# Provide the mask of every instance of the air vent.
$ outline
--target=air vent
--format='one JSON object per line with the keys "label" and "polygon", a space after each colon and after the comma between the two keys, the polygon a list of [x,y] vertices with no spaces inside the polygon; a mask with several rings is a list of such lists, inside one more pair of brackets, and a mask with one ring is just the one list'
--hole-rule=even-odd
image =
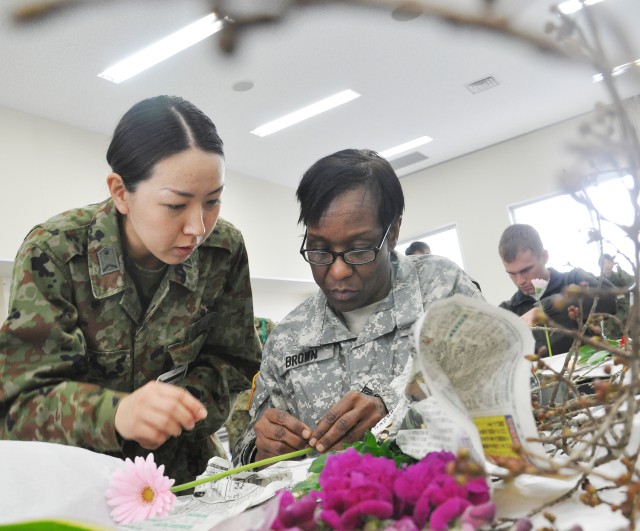
{"label": "air vent", "polygon": [[490,76],[465,85],[468,90],[473,94],[477,94],[478,93],[495,87],[499,85],[499,84],[495,78]]}
{"label": "air vent", "polygon": [[428,159],[428,157],[417,151],[404,155],[393,160],[389,161],[392,167],[396,172],[403,168],[424,161]]}

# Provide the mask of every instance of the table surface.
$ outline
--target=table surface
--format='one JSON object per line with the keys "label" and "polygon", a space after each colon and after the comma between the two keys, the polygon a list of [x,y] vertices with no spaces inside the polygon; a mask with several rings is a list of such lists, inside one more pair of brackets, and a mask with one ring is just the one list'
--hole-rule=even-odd
{"label": "table surface", "polygon": [[[122,460],[80,448],[41,442],[0,441],[0,524],[40,519],[54,518],[71,519],[108,528],[115,528],[104,498],[112,473],[124,464]],[[498,517],[520,517],[532,509],[567,491],[572,483],[555,479],[529,476],[522,476],[513,482],[505,483],[500,482],[494,486],[493,498],[498,507]],[[580,503],[576,492],[572,498],[548,509],[558,517],[558,530],[569,530],[573,524],[580,524],[584,531],[611,531],[629,529],[626,520],[606,506],[590,508]],[[534,519],[535,529],[546,523],[541,515]],[[606,496],[616,496],[614,492]]]}

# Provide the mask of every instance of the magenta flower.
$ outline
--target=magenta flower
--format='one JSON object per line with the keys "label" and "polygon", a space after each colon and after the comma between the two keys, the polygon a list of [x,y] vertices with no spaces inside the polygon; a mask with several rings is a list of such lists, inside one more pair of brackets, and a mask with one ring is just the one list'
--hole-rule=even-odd
{"label": "magenta flower", "polygon": [[449,521],[458,517],[467,506],[485,503],[490,499],[489,488],[484,477],[469,478],[465,483],[461,483],[446,472],[447,463],[456,460],[451,452],[433,452],[428,454],[419,462],[412,465],[401,471],[399,476],[394,483],[394,493],[397,499],[397,515],[411,515],[417,527],[422,528],[428,523],[432,527],[442,526],[446,529]]}
{"label": "magenta flower", "polygon": [[429,521],[429,529],[433,531],[445,531],[449,528],[449,524],[458,517],[462,515],[465,509],[470,506],[470,502],[465,499],[457,497],[448,499],[438,506],[433,512]]}
{"label": "magenta flower", "polygon": [[469,505],[464,511],[461,516],[462,524],[461,531],[475,531],[485,525],[489,524],[495,519],[496,507],[493,502],[486,502],[479,505]]}
{"label": "magenta flower", "polygon": [[437,509],[453,500],[463,500],[467,504],[461,509],[459,515],[470,502],[466,499],[467,493],[464,487],[458,484],[454,478],[444,473],[435,477],[426,489],[423,490],[415,506],[413,513],[414,520],[418,526],[424,526],[426,522],[431,522],[436,518],[435,513]]}
{"label": "magenta flower", "polygon": [[124,467],[117,470],[112,474],[110,487],[105,493],[108,505],[116,507],[111,512],[112,519],[118,524],[127,524],[145,519],[168,514],[173,507],[176,496],[169,490],[175,481],[164,476],[164,464],[157,468],[152,452],[146,458],[136,457],[134,463],[127,457]]}
{"label": "magenta flower", "polygon": [[480,476],[468,480],[464,486],[467,492],[467,499],[474,505],[481,505],[490,500],[490,496],[489,487],[484,476]]}
{"label": "magenta flower", "polygon": [[322,504],[321,519],[337,531],[347,531],[360,528],[369,515],[380,519],[392,518],[394,511],[393,483],[399,472],[392,460],[367,454],[362,455],[352,448],[341,453],[329,456],[318,480],[322,489],[319,495]]}
{"label": "magenta flower", "polygon": [[282,531],[290,529],[295,529],[305,531],[313,531],[316,527],[315,512],[318,505],[316,499],[318,493],[313,491],[308,495],[296,500],[291,492],[287,490],[280,491],[279,511],[275,521],[272,525],[271,529],[278,531]]}
{"label": "magenta flower", "polygon": [[435,477],[445,474],[446,464],[455,459],[454,455],[449,452],[431,452],[425,456],[422,460],[404,469],[394,482],[393,490],[399,501],[399,509],[402,514],[406,514],[408,509],[416,504],[424,491],[431,484]]}
{"label": "magenta flower", "polygon": [[318,478],[320,492],[313,492],[296,502],[290,492],[282,495],[279,514],[273,528],[279,531],[330,529],[337,531],[350,531],[358,529],[384,529],[388,531],[416,531],[427,528],[433,531],[443,531],[453,524],[461,526],[462,531],[473,531],[494,520],[495,506],[490,500],[489,487],[484,477],[453,475],[448,465],[456,459],[451,452],[431,452],[417,463],[398,469],[393,459],[366,454],[362,455],[352,448],[341,453],[329,455]]}
{"label": "magenta flower", "polygon": [[407,516],[405,516],[393,522],[383,529],[386,531],[420,531],[413,520],[413,519]]}

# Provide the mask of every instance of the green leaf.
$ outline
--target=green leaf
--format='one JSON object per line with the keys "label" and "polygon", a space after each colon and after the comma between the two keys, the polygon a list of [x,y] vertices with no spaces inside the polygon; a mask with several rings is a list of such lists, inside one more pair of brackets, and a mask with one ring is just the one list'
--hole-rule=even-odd
{"label": "green leaf", "polygon": [[320,455],[313,460],[308,469],[309,473],[308,477],[304,480],[296,484],[292,489],[292,490],[296,495],[301,496],[308,494],[310,491],[314,490],[318,491],[321,490],[318,482],[320,473],[324,468],[326,460],[330,453]]}
{"label": "green leaf", "polygon": [[[369,431],[367,431],[362,441],[358,441],[349,446],[345,444],[345,450],[351,447],[362,454],[369,454],[379,457],[384,457],[393,460],[397,467],[399,468],[406,464],[416,463],[415,459],[403,453],[394,441],[390,438],[380,444],[374,435]],[[296,484],[292,490],[298,496],[306,495],[313,490],[317,491],[321,490],[318,480],[329,455],[337,453],[336,452],[322,454],[313,460],[309,468],[310,475],[303,481]]]}
{"label": "green leaf", "polygon": [[[609,352],[600,348],[596,348],[590,345],[582,345],[578,350],[579,356],[577,361],[578,365],[586,365],[584,364],[594,365],[606,359],[610,354]],[[607,339],[602,341],[619,348],[620,344],[618,340]],[[601,358],[594,356],[597,354],[602,357]]]}
{"label": "green leaf", "polygon": [[600,363],[610,356],[611,354],[610,352],[603,350],[601,350],[596,352],[588,359],[587,363],[592,366],[596,365]]}
{"label": "green leaf", "polygon": [[415,459],[403,453],[394,441],[390,438],[381,443],[378,442],[371,432],[367,432],[363,441],[354,443],[352,447],[362,454],[368,453],[377,457],[384,457],[393,460],[398,468],[405,464],[410,464],[416,462]]}
{"label": "green leaf", "polygon": [[325,465],[326,459],[331,454],[326,453],[322,454],[313,460],[309,467],[309,472],[318,473],[322,471]]}
{"label": "green leaf", "polygon": [[319,478],[320,473],[312,473],[304,480],[298,483],[293,487],[292,491],[297,495],[302,496],[307,494],[313,490],[320,491]]}

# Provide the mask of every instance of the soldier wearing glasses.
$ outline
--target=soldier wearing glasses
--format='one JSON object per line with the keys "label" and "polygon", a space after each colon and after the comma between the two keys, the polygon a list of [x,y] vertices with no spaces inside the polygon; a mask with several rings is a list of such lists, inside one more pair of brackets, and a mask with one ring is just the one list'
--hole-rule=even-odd
{"label": "soldier wearing glasses", "polygon": [[430,303],[457,293],[482,297],[465,272],[446,258],[431,255],[407,258],[394,251],[398,239],[404,206],[403,192],[397,176],[388,162],[373,151],[348,149],[322,158],[306,171],[297,190],[300,213],[299,221],[307,227],[299,253],[309,264],[320,291],[297,307],[277,325],[267,341],[251,407],[252,422],[234,452],[237,462],[246,463],[310,446],[322,452],[356,441],[394,408],[402,391],[401,375],[410,358],[411,327]]}

